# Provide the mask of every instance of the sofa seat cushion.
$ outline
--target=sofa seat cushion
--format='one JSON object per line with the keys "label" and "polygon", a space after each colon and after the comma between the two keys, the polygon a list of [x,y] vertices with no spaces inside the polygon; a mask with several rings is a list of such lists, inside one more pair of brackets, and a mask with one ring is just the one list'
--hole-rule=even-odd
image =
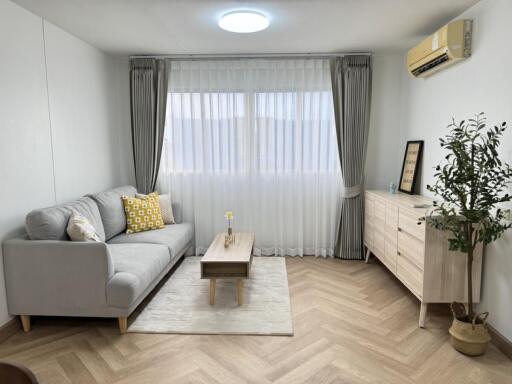
{"label": "sofa seat cushion", "polygon": [[129,308],[145,290],[162,272],[170,262],[171,258],[167,247],[162,245],[154,244],[109,244],[108,249],[112,259],[114,267],[114,274],[107,284],[107,301],[110,306],[125,308]]}
{"label": "sofa seat cushion", "polygon": [[89,195],[96,203],[99,209],[103,223],[106,241],[110,239],[121,232],[125,231],[126,227],[126,219],[122,197],[123,195],[131,197],[135,196],[136,190],[134,186],[125,186],[103,192]]}
{"label": "sofa seat cushion", "polygon": [[26,217],[26,230],[31,240],[70,240],[66,230],[71,213],[75,212],[85,217],[92,225],[101,241],[105,241],[105,232],[99,210],[94,200],[89,197],[84,197],[71,202],[55,206],[35,210],[30,212]]}
{"label": "sofa seat cushion", "polygon": [[183,252],[185,247],[192,241],[194,229],[192,223],[182,223],[178,224],[167,225],[163,228],[149,231],[130,234],[123,233],[111,239],[108,243],[112,244],[143,243],[147,243],[160,244],[168,246],[172,259]]}

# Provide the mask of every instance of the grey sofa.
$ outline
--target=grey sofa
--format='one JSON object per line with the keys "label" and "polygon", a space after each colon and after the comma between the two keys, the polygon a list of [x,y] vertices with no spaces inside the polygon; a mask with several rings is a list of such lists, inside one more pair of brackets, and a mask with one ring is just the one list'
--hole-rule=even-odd
{"label": "grey sofa", "polygon": [[[9,314],[20,315],[25,331],[30,331],[30,315],[118,317],[121,334],[126,331],[128,316],[193,244],[193,224],[181,223],[169,225],[162,229],[125,235],[126,222],[121,195],[135,196],[135,187],[127,186],[96,194],[89,195],[69,203],[30,212],[26,218],[27,237],[8,240],[3,243],[4,268]],[[66,231],[67,222],[73,209],[89,219],[103,242],[74,242],[69,240]],[[180,215],[178,207],[173,205],[178,223]]]}

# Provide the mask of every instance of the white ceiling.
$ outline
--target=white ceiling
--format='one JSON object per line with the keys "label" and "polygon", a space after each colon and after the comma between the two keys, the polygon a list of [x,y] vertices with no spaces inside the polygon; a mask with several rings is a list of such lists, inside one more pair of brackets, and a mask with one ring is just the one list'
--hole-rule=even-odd
{"label": "white ceiling", "polygon": [[[477,2],[479,0],[273,0],[259,1],[189,0],[12,0],[15,2],[104,51],[116,54],[202,54],[265,53],[356,52],[391,52],[404,51],[418,42],[420,38],[430,33]],[[248,9],[259,10],[270,17],[271,23],[269,29],[253,34],[235,34],[221,30],[216,24],[220,14],[237,9]]]}

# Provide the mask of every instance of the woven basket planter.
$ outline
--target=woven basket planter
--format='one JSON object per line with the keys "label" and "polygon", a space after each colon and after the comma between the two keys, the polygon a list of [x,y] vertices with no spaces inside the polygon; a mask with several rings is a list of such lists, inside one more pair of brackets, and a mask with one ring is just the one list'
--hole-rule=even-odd
{"label": "woven basket planter", "polygon": [[486,315],[482,323],[480,324],[464,322],[454,318],[452,325],[449,330],[452,346],[458,351],[466,355],[473,356],[478,356],[484,354],[486,351],[491,338],[487,330],[485,322]]}

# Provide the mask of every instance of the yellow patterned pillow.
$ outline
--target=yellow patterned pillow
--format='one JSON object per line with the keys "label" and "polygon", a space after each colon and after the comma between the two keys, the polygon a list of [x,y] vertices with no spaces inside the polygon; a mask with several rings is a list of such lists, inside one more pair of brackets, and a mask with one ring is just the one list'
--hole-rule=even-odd
{"label": "yellow patterned pillow", "polygon": [[159,197],[157,193],[153,193],[142,199],[134,197],[122,196],[123,203],[127,221],[127,228],[126,233],[129,234],[150,230],[164,228],[164,226],[159,203]]}

